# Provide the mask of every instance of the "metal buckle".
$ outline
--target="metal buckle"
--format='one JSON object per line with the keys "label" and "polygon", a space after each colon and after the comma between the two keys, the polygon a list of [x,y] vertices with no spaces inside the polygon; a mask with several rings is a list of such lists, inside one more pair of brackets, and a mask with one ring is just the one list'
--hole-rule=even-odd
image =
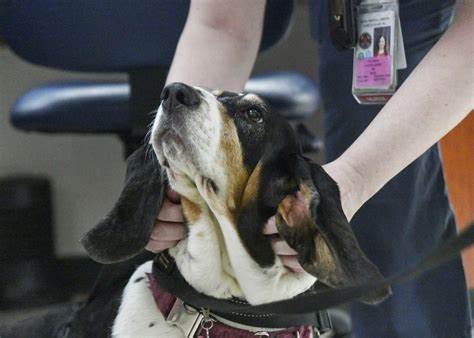
{"label": "metal buckle", "polygon": [[176,300],[171,310],[166,319],[166,322],[179,328],[182,330],[187,338],[192,338],[200,327],[202,321],[204,317],[198,310],[186,305],[181,300],[177,299]]}
{"label": "metal buckle", "polygon": [[163,251],[157,255],[154,260],[155,266],[157,266],[160,271],[169,275],[173,272],[175,266],[175,262],[173,258],[171,257],[167,251]]}

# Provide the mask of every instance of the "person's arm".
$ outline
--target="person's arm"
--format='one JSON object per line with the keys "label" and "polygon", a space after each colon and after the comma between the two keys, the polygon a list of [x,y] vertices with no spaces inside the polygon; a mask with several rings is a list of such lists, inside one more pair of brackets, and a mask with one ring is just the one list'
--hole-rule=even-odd
{"label": "person's arm", "polygon": [[177,47],[166,83],[177,82],[183,82],[187,84],[237,92],[242,91],[254,65],[261,39],[265,6],[265,0],[192,0],[190,6],[188,17]]}
{"label": "person's arm", "polygon": [[474,1],[463,1],[457,9],[453,24],[416,68],[409,77],[360,136],[339,158],[323,167],[338,184],[341,191],[341,200],[345,214],[350,219],[361,206],[393,177],[439,140],[469,114],[474,106],[474,42],[473,38],[474,26],[473,21]]}
{"label": "person's arm", "polygon": [[[457,9],[455,21],[435,46],[420,63],[396,93],[354,143],[337,160],[322,166],[337,183],[341,192],[341,202],[346,216],[350,220],[358,209],[385,184],[459,123],[474,107],[474,73],[473,12],[474,2],[464,1]],[[302,271],[292,249],[280,238],[273,241],[273,248],[287,266],[296,271]],[[278,233],[273,218],[266,225],[264,232],[269,235]],[[381,228],[373,231],[383,231]]]}
{"label": "person's arm", "polygon": [[[238,92],[242,91],[253,67],[260,43],[263,24],[265,5],[265,0],[192,0],[190,6],[187,20],[179,41],[166,83],[183,82],[188,84]],[[146,249],[153,252],[158,252],[176,245],[178,241],[182,239],[185,233],[179,195],[169,189],[163,205],[158,216],[152,235]]]}

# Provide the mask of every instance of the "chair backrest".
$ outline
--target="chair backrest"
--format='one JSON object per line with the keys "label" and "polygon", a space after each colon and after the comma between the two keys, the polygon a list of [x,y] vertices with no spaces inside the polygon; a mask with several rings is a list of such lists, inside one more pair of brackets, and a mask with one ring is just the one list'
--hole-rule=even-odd
{"label": "chair backrest", "polygon": [[[171,62],[179,37],[185,22],[189,6],[189,0],[103,0],[99,1],[79,0],[70,1],[54,0],[1,0],[0,5],[0,32],[14,52],[22,58],[30,62],[49,67],[67,70],[99,72],[127,72],[142,68],[162,66],[168,66]],[[271,47],[285,35],[293,12],[293,0],[267,0],[267,5],[261,50]]]}

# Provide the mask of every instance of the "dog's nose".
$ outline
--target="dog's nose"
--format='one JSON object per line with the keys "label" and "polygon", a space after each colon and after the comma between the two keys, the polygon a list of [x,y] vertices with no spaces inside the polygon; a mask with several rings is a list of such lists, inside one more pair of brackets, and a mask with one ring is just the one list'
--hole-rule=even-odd
{"label": "dog's nose", "polygon": [[197,91],[191,87],[182,83],[173,83],[166,86],[163,90],[161,94],[162,105],[166,110],[170,110],[174,108],[179,105],[182,105],[188,107],[192,107],[197,105],[200,103],[200,99],[199,95]]}

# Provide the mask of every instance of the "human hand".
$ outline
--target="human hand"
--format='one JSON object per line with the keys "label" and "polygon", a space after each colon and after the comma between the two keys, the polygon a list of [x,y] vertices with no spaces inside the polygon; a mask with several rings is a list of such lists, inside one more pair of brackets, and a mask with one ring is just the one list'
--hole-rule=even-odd
{"label": "human hand", "polygon": [[277,230],[275,221],[275,217],[273,215],[268,221],[264,227],[263,232],[264,235],[271,236],[271,245],[275,253],[281,260],[284,266],[291,270],[291,271],[299,273],[304,271],[300,264],[298,260],[297,252],[291,248],[283,238],[279,235]]}
{"label": "human hand", "polygon": [[146,248],[146,250],[157,253],[175,246],[178,242],[184,238],[185,232],[184,219],[180,202],[180,195],[173,190],[168,188],[161,208],[156,220],[155,225]]}

